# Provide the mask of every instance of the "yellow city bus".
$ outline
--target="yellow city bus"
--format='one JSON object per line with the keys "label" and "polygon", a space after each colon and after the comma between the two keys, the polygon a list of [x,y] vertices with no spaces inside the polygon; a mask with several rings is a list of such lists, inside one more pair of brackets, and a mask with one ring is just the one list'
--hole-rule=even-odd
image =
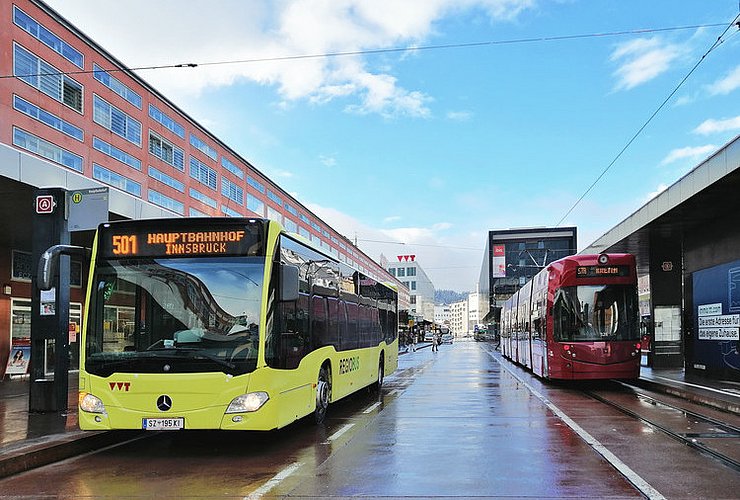
{"label": "yellow city bus", "polygon": [[93,245],[86,312],[81,341],[79,424],[83,430],[132,429],[161,430],[190,429],[269,430],[283,427],[312,413],[318,423],[323,422],[329,404],[370,385],[380,390],[384,377],[398,368],[397,292],[392,286],[376,281],[285,230],[275,221],[241,218],[194,218],[111,222],[99,225]]}

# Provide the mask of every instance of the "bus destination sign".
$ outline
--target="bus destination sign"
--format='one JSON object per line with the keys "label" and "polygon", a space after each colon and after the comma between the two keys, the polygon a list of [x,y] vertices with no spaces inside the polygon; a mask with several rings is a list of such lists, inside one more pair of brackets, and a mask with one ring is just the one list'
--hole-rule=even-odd
{"label": "bus destination sign", "polygon": [[103,253],[110,258],[145,257],[180,257],[203,256],[242,255],[255,255],[258,245],[259,238],[257,230],[243,226],[230,226],[222,229],[197,229],[165,231],[160,228],[155,230],[149,230],[137,228],[111,228],[103,237]]}
{"label": "bus destination sign", "polygon": [[630,267],[623,265],[598,265],[594,266],[577,266],[577,278],[611,277],[626,277],[630,275]]}

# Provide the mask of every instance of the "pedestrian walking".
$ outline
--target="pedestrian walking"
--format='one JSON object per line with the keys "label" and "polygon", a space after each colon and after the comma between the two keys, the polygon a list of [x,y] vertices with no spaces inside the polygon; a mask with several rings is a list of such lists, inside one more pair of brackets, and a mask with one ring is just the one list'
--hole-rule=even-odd
{"label": "pedestrian walking", "polygon": [[415,352],[416,350],[416,339],[414,334],[412,333],[410,334],[409,347],[409,352]]}
{"label": "pedestrian walking", "polygon": [[440,339],[439,335],[436,332],[433,336],[432,343],[432,351],[437,353],[439,349]]}

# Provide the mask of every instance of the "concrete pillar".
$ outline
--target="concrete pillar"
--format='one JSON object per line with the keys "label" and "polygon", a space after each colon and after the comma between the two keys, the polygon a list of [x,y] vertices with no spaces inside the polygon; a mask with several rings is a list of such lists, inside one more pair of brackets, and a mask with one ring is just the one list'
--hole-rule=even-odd
{"label": "concrete pillar", "polygon": [[682,323],[683,291],[682,266],[683,260],[682,237],[680,230],[660,227],[650,230],[650,278],[652,338],[652,367],[657,368],[679,368],[684,366],[684,329]]}

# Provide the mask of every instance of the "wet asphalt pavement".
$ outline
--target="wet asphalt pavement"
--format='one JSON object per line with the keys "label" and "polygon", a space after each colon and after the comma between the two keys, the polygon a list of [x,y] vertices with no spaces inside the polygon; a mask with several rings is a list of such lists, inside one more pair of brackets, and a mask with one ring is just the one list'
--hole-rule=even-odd
{"label": "wet asphalt pavement", "polygon": [[[461,342],[442,346],[437,354],[426,348],[400,357],[398,372],[387,378],[380,398],[365,391],[331,406],[327,424],[317,428],[307,419],[280,431],[265,433],[190,432],[159,433],[2,480],[0,484],[0,498],[341,498],[352,497],[375,498],[600,498],[683,497],[661,488],[676,482],[667,477],[657,490],[640,475],[645,453],[639,454],[640,432],[612,432],[612,414],[567,388],[542,384],[503,362],[487,343]],[[616,434],[619,438],[616,454],[628,457],[634,469],[619,470],[547,405],[554,399],[566,414],[588,409],[592,434],[607,440]],[[703,462],[707,470],[696,470],[696,474],[711,477],[712,462]],[[654,436],[668,447],[660,449],[666,454],[677,443]],[[714,496],[705,488],[708,498],[734,491],[731,486]],[[660,468],[664,456],[648,462]],[[740,483],[740,474],[725,476]],[[626,421],[633,430],[640,427]]]}

